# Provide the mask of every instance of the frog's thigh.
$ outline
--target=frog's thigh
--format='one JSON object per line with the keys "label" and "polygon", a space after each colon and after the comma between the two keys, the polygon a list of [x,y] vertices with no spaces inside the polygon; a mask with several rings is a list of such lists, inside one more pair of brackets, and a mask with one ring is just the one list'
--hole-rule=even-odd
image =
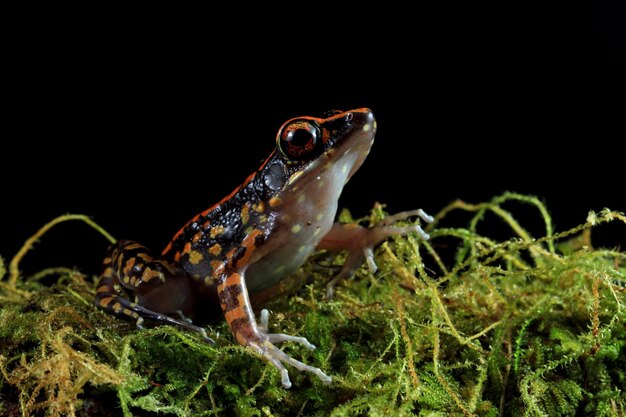
{"label": "frog's thigh", "polygon": [[[201,333],[206,340],[212,342],[205,330],[188,322],[175,319],[163,313],[182,313],[193,307],[193,296],[190,286],[190,279],[183,270],[163,260],[153,258],[147,248],[132,241],[120,241],[110,249],[109,254],[103,262],[103,270],[97,286],[95,301],[96,305],[109,312],[135,320],[138,327],[142,327],[144,319],[149,319],[177,326]],[[137,296],[137,302],[132,302],[123,296],[116,286],[119,284],[127,288]]]}

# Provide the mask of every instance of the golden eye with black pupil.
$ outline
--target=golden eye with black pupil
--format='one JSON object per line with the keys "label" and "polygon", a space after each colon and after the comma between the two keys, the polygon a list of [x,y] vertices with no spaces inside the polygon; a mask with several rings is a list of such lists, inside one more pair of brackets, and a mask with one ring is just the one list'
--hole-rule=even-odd
{"label": "golden eye with black pupil", "polygon": [[278,142],[278,146],[283,155],[292,160],[302,161],[312,159],[321,154],[323,150],[323,143],[322,132],[315,122],[307,120],[296,120],[286,125],[279,134]]}

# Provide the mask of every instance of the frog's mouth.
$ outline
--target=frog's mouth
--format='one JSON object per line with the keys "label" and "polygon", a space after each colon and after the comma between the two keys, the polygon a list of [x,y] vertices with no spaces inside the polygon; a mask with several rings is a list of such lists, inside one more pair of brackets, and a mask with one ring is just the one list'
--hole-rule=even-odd
{"label": "frog's mouth", "polygon": [[[319,159],[323,168],[327,169],[331,166],[336,166],[347,181],[361,166],[368,154],[372,146],[376,131],[376,121],[371,110],[366,108],[362,108],[339,113],[336,113],[332,116],[324,120],[321,125],[333,135],[333,144]],[[338,129],[335,128],[339,120],[342,126]]]}
{"label": "frog's mouth", "polygon": [[337,149],[339,151],[343,150],[344,156],[353,153],[359,155],[354,161],[349,171],[347,179],[349,179],[361,166],[368,154],[374,141],[377,125],[372,111],[366,108],[354,110],[347,112],[352,115],[352,125],[338,144]]}

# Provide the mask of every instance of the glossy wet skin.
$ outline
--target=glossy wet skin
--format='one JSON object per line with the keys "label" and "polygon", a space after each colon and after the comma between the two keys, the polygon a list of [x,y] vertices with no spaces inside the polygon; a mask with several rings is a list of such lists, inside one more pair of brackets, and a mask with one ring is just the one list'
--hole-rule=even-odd
{"label": "glossy wet skin", "polygon": [[[275,285],[304,263],[333,225],[336,216],[338,200],[345,184],[363,163],[372,146],[376,129],[376,123],[372,113],[367,109],[359,109],[330,118],[320,124],[321,128],[329,131],[342,129],[334,144],[325,152],[292,174],[276,197],[281,202],[271,209],[276,217],[272,232],[272,239],[268,239],[263,251],[259,253],[259,259],[251,262],[246,274],[247,289],[252,293],[263,291]],[[279,132],[278,143],[283,129],[293,121],[287,121]],[[277,154],[270,157],[269,161],[282,155],[278,149]],[[314,124],[317,119],[309,118]]]}
{"label": "glossy wet skin", "polygon": [[[279,284],[303,263],[333,226],[339,197],[346,182],[362,164],[371,148],[377,124],[370,109],[357,109],[346,112],[334,112],[326,118],[300,117],[285,122],[276,135],[276,148],[256,172],[252,173],[239,187],[212,207],[197,215],[178,231],[162,253],[162,258],[156,257],[146,248],[132,241],[122,241],[113,247],[105,262],[97,299],[100,307],[140,321],[144,317],[164,319],[161,313],[192,315],[206,317],[218,308],[225,312],[227,321],[253,318],[249,295],[256,301],[264,301],[280,292]],[[132,304],[114,289],[118,283],[138,299]],[[179,324],[175,319],[167,322]]]}
{"label": "glossy wet skin", "polygon": [[357,109],[346,112],[334,112],[326,118],[302,117],[287,121],[278,132],[275,150],[262,165],[228,196],[193,218],[177,232],[160,257],[154,256],[148,249],[133,241],[120,241],[111,248],[103,263],[103,271],[97,289],[95,304],[106,310],[135,320],[140,328],[145,318],[201,333],[207,341],[212,342],[204,329],[176,316],[202,313],[219,306],[237,342],[254,350],[280,371],[283,386],[289,389],[291,385],[285,363],[315,375],[326,384],[332,380],[319,369],[293,359],[274,345],[284,342],[298,342],[310,349],[316,348],[304,338],[268,332],[266,309],[258,325],[250,300],[261,301],[276,295],[280,290],[281,283],[317,249],[348,250],[348,256],[342,270],[327,285],[327,297],[332,297],[334,286],[351,275],[365,260],[374,272],[373,248],[389,236],[417,232],[424,239],[428,238],[418,224],[394,228],[393,223],[416,215],[427,221],[433,220],[421,210],[400,213],[369,229],[355,224],[343,225],[334,222],[339,198],[345,184],[360,167],[370,150],[375,136],[376,123],[370,109]]}

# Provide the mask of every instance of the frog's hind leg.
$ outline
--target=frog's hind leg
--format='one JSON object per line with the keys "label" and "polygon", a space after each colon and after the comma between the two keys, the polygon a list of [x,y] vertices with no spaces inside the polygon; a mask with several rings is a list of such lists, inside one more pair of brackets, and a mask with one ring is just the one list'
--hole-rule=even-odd
{"label": "frog's hind leg", "polygon": [[331,378],[318,368],[304,364],[281,351],[275,344],[286,342],[294,342],[299,343],[312,350],[316,348],[306,338],[268,332],[268,324],[269,314],[267,310],[261,311],[261,321],[257,324],[249,299],[243,271],[234,271],[229,275],[218,278],[218,295],[225,318],[234,336],[240,344],[251,348],[280,371],[282,385],[286,388],[290,388],[292,384],[284,364],[288,364],[301,371],[315,374],[323,383],[331,383]]}
{"label": "frog's hind leg", "polygon": [[[140,302],[132,302],[121,295],[121,287],[125,287],[140,293],[145,293],[138,298],[150,301],[151,289],[153,294],[158,291],[153,283],[152,288],[143,288],[148,280],[144,280],[146,276],[161,273],[163,282],[172,277],[169,271],[154,267],[154,263],[146,262],[147,266],[131,270],[136,261],[132,260],[138,255],[137,249],[146,249],[136,243],[127,241],[122,241],[110,248],[110,255],[103,261],[103,271],[97,285],[95,300],[95,304],[106,311],[135,321],[138,328],[142,328],[145,319],[150,319],[200,333],[207,342],[216,343],[207,334],[205,329],[194,325],[179,312],[181,320],[176,319],[165,314],[146,307]],[[146,255],[140,257],[143,261],[148,261],[149,252],[141,252]],[[155,261],[162,265],[164,261]],[[139,279],[139,273],[144,276]],[[124,271],[127,265],[131,266]],[[121,273],[125,275],[120,279]],[[167,291],[167,285],[163,285]]]}

